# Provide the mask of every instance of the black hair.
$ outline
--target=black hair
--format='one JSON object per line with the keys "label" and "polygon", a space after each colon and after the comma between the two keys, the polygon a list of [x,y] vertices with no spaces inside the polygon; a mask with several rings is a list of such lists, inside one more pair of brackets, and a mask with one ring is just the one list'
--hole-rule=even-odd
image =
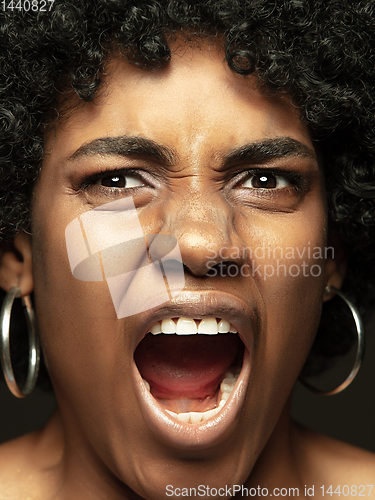
{"label": "black hair", "polygon": [[[375,76],[375,7],[373,1],[325,0],[58,0],[46,3],[45,12],[6,9],[0,13],[0,173],[0,235],[3,241],[11,239],[20,229],[29,227],[31,189],[43,162],[43,132],[58,116],[65,98],[73,92],[84,101],[92,101],[101,85],[104,66],[109,57],[119,52],[134,65],[150,70],[167,65],[172,54],[168,40],[179,34],[189,40],[199,37],[209,37],[224,46],[227,63],[232,70],[241,75],[255,74],[263,91],[288,95],[299,109],[302,121],[308,125],[324,164],[330,225],[340,236],[348,256],[349,265],[343,288],[355,300],[362,311],[367,310],[375,295],[375,166],[375,113],[374,98]],[[324,305],[321,324],[305,372],[317,372],[325,367],[327,359],[347,351],[352,341],[352,336],[346,328],[344,314],[334,300]]]}

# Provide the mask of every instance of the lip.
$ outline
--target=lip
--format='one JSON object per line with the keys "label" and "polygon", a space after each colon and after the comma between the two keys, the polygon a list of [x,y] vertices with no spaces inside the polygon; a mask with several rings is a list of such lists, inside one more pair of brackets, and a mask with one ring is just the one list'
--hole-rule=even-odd
{"label": "lip", "polygon": [[191,424],[178,421],[165,412],[161,406],[146,388],[133,358],[132,369],[132,376],[135,393],[143,417],[150,430],[160,439],[170,446],[186,449],[196,450],[216,445],[222,442],[233,432],[240,417],[250,376],[254,339],[254,327],[255,317],[254,310],[242,300],[228,293],[216,291],[182,291],[169,302],[139,315],[139,328],[134,340],[134,351],[154,323],[165,318],[181,316],[186,316],[198,319],[209,316],[221,317],[234,325],[237,329],[241,339],[245,346],[242,368],[235,387],[225,405],[215,417],[197,424]]}
{"label": "lip", "polygon": [[255,319],[254,310],[249,307],[249,305],[237,297],[226,292],[214,291],[183,291],[177,294],[172,300],[157,307],[146,311],[138,315],[139,328],[133,340],[133,352],[155,322],[167,318],[184,316],[196,319],[215,316],[228,321],[234,325],[237,329],[241,338],[248,350],[251,347],[253,338],[252,329],[248,332],[249,328],[249,318]]}

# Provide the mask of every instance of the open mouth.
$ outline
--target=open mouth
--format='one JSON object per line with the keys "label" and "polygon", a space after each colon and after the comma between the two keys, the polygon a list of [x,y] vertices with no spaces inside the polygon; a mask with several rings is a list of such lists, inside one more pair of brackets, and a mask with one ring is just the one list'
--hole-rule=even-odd
{"label": "open mouth", "polygon": [[171,317],[155,322],[137,347],[134,355],[135,363],[147,389],[165,412],[178,421],[190,424],[197,424],[215,417],[226,404],[235,387],[242,367],[245,348],[236,328],[228,320],[218,317],[191,318],[187,317]]}
{"label": "open mouth", "polygon": [[169,301],[155,308],[146,310],[137,316],[137,328],[134,335],[132,373],[134,391],[143,421],[156,440],[176,449],[197,453],[212,448],[227,439],[238,429],[242,429],[243,410],[249,385],[251,370],[255,353],[254,340],[260,326],[256,306],[232,294],[217,290],[182,290]]}

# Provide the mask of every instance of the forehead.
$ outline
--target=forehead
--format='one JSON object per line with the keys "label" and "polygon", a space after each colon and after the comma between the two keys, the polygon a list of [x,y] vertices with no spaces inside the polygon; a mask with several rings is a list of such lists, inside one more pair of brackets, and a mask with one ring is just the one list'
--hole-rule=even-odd
{"label": "forehead", "polygon": [[256,76],[240,76],[231,71],[225,60],[223,50],[208,42],[196,46],[186,45],[172,46],[172,55],[170,63],[162,69],[146,70],[134,67],[121,57],[114,58],[107,64],[103,80],[104,84],[93,103],[73,103],[68,114],[54,126],[53,134],[47,134],[47,150],[49,144],[63,156],[68,157],[83,144],[102,137],[131,136],[147,137],[159,144],[170,145],[184,155],[205,151],[209,154],[227,154],[231,148],[240,146],[250,140],[254,141],[277,137],[290,137],[311,146],[307,128],[299,119],[298,111],[291,103],[287,96],[268,96],[257,88]]}

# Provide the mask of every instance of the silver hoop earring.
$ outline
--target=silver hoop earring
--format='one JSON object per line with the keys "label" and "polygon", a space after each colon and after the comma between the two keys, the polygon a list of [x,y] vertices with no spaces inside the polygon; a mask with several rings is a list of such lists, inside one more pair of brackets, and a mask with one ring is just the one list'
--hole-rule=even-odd
{"label": "silver hoop earring", "polygon": [[7,294],[3,303],[0,314],[0,326],[1,330],[0,345],[1,363],[7,385],[11,392],[18,398],[22,398],[31,393],[36,383],[39,369],[40,359],[40,348],[36,325],[35,315],[29,295],[22,298],[22,302],[25,309],[28,330],[29,346],[29,365],[27,378],[24,389],[20,390],[15,379],[11,361],[9,336],[10,326],[11,312],[15,298],[21,296],[21,290],[17,287],[13,287]]}
{"label": "silver hoop earring", "polygon": [[358,338],[357,343],[357,350],[354,365],[350,373],[343,383],[334,389],[329,391],[323,391],[316,388],[306,381],[300,378],[301,383],[313,392],[317,394],[328,396],[340,393],[352,383],[358,372],[362,364],[365,350],[365,335],[363,323],[357,309],[341,290],[339,290],[332,286],[327,286],[325,291],[329,295],[335,293],[346,302],[350,309],[354,319]]}

